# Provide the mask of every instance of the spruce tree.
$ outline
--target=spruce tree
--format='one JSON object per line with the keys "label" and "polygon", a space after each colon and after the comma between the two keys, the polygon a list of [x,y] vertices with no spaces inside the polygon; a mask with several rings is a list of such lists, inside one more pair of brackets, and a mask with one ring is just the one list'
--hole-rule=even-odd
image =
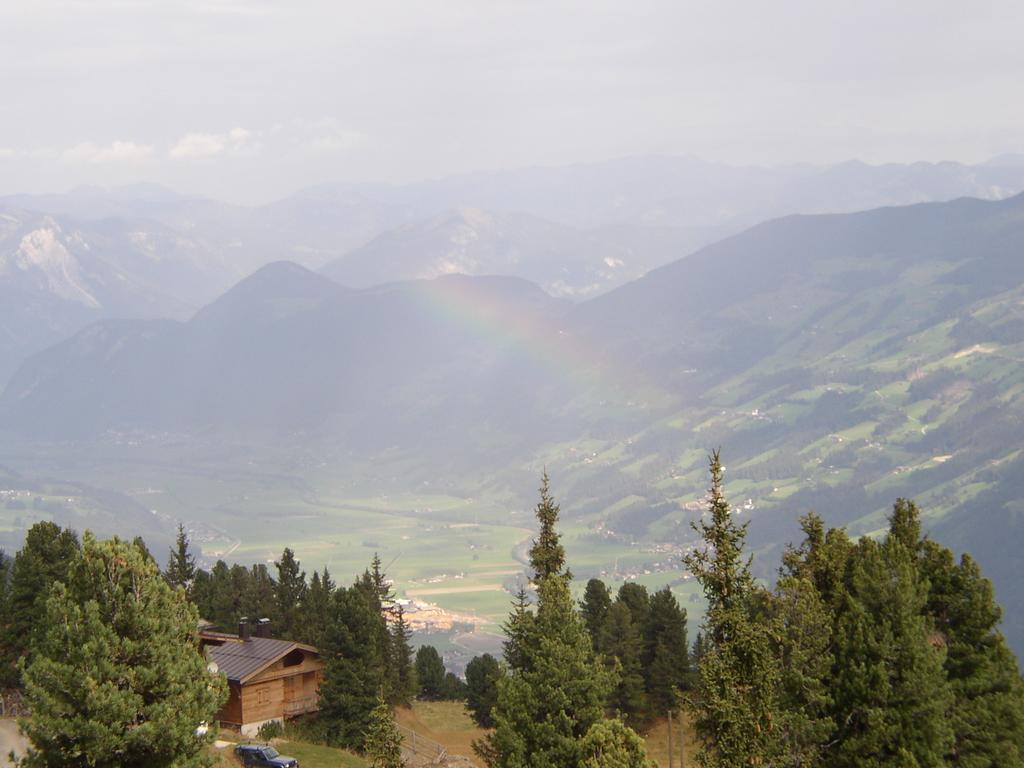
{"label": "spruce tree", "polygon": [[324,677],[320,687],[320,709],[318,720],[327,739],[334,744],[357,750],[362,749],[371,714],[376,706],[383,683],[383,663],[378,642],[380,616],[372,608],[361,589],[353,587],[335,589],[321,653],[325,661]]}
{"label": "spruce tree", "polygon": [[415,660],[415,673],[419,688],[419,698],[427,700],[440,700],[444,698],[445,675],[446,673],[442,658],[436,649],[430,645],[424,645],[417,650]]}
{"label": "spruce tree", "polygon": [[837,672],[833,681],[834,715],[837,732],[828,754],[828,763],[839,768],[891,765],[942,766],[954,740],[948,717],[953,698],[944,671],[945,652],[933,634],[932,624],[924,613],[928,585],[920,578],[913,553],[897,536],[890,536],[883,545],[866,538],[860,541],[852,561],[849,579],[847,603],[838,619],[835,638]]}
{"label": "spruce tree", "polygon": [[778,629],[775,651],[780,665],[778,730],[781,750],[776,763],[782,768],[811,768],[822,764],[822,755],[835,730],[835,724],[830,715],[832,700],[830,691],[833,666],[833,616],[810,579],[796,576],[784,576],[779,579],[772,604],[773,620]]}
{"label": "spruce tree", "polygon": [[318,647],[322,644],[326,629],[330,607],[335,585],[326,567],[322,574],[315,571],[309,585],[303,607],[302,613],[303,617],[301,630],[297,635],[298,639]]}
{"label": "spruce tree", "polygon": [[246,584],[245,591],[241,596],[240,613],[254,621],[264,618],[272,619],[271,629],[274,633],[287,639],[295,639],[281,633],[280,628],[273,623],[277,618],[277,586],[265,563],[259,563],[251,566]]}
{"label": "spruce tree", "polygon": [[398,604],[394,611],[394,619],[391,626],[391,641],[390,646],[391,660],[390,664],[395,680],[393,705],[409,706],[416,694],[418,689],[417,674],[414,661],[414,654],[411,644],[412,633],[406,622],[403,608]]}
{"label": "spruce tree", "polygon": [[591,578],[586,585],[583,598],[580,604],[582,616],[586,627],[596,647],[612,602],[610,589],[601,579]]}
{"label": "spruce tree", "polygon": [[517,666],[499,681],[497,702],[492,711],[496,729],[473,747],[490,766],[498,768],[579,768],[584,758],[581,741],[592,725],[602,719],[607,696],[616,681],[595,655],[587,632],[576,610],[565,580],[556,574],[541,580],[538,589],[538,604],[533,621],[521,624],[527,637],[519,644],[522,655]]}
{"label": "spruce tree", "polygon": [[687,615],[669,588],[665,587],[650,597],[650,610],[644,632],[644,644],[641,661],[645,676],[645,685],[653,711],[659,715],[676,708],[680,705],[680,692],[689,687],[690,675],[690,664],[686,622]]}
{"label": "spruce tree", "polygon": [[393,663],[392,644],[392,637],[389,630],[388,622],[392,614],[392,606],[384,600],[390,601],[393,597],[386,582],[386,577],[381,567],[380,558],[375,554],[371,569],[365,569],[355,586],[363,595],[369,606],[379,618],[375,640],[378,647],[378,652],[384,664],[383,688],[385,700],[393,704],[398,698],[399,679],[397,671]]}
{"label": "spruce tree", "polygon": [[538,583],[548,576],[559,575],[567,580],[571,580],[571,574],[565,570],[565,551],[556,528],[560,509],[550,492],[548,475],[545,469],[542,476],[542,483],[540,489],[540,500],[535,509],[535,515],[540,525],[538,536],[534,541],[529,553],[530,563],[534,571],[533,580]]}
{"label": "spruce tree", "polygon": [[306,591],[305,573],[300,569],[300,563],[295,559],[293,551],[286,547],[283,552],[280,560],[275,562],[277,572],[276,589],[276,614],[274,618],[278,636],[287,639],[293,638],[300,629],[299,625]]}
{"label": "spruce tree", "polygon": [[375,552],[372,560],[370,574],[373,585],[379,602],[384,609],[388,608],[393,601],[395,597],[382,566],[382,561],[378,553]]}
{"label": "spruce tree", "polygon": [[381,694],[378,698],[376,707],[371,712],[369,722],[364,741],[365,745],[365,753],[371,768],[401,768],[405,765],[402,756],[402,737],[396,725],[392,708],[386,703]]}
{"label": "spruce tree", "polygon": [[648,623],[650,612],[650,596],[647,589],[644,585],[633,582],[625,582],[619,589],[616,596],[616,602],[621,602],[627,607],[637,627],[645,627]]}
{"label": "spruce tree", "polygon": [[214,733],[202,739],[195,734],[199,724],[211,721],[227,693],[223,678],[208,673],[205,661],[197,651],[197,612],[181,592],[168,587],[155,564],[133,545],[116,539],[101,543],[86,532],[82,546],[73,559],[66,583],[56,582],[50,590],[33,658],[24,668],[25,698],[33,713],[19,724],[33,745],[24,766],[94,766],[98,767],[197,766],[209,763],[205,750]]}
{"label": "spruce tree", "polygon": [[968,554],[955,563],[952,552],[927,539],[922,546],[922,571],[929,584],[927,612],[934,622],[936,637],[946,648],[945,669],[954,700],[950,720],[953,731],[953,746],[946,758],[951,766],[1002,768],[1024,764],[1024,689],[1016,659],[998,629],[1001,611],[994,598],[991,582],[984,578],[976,562]]}
{"label": "spruce tree", "polygon": [[189,540],[183,524],[179,523],[175,546],[170,549],[165,577],[172,587],[181,587],[191,596],[196,574],[195,559],[189,550]]}
{"label": "spruce tree", "polygon": [[4,552],[0,549],[0,688],[12,687],[17,682],[17,669],[13,662],[12,654],[6,647],[9,629],[10,612],[9,603],[9,575],[11,562]]}
{"label": "spruce tree", "polygon": [[529,646],[531,640],[535,635],[531,628],[535,618],[530,608],[530,600],[525,588],[521,585],[512,604],[512,609],[507,620],[502,626],[506,639],[503,643],[503,653],[505,661],[510,670],[519,670],[525,668],[527,656],[531,651]]}
{"label": "spruce tree", "polygon": [[475,723],[482,728],[490,728],[494,725],[492,710],[497,701],[497,691],[498,683],[502,676],[502,671],[498,661],[491,654],[485,654],[472,658],[466,668],[467,698],[466,705]]}
{"label": "spruce tree", "polygon": [[684,558],[686,565],[702,587],[708,604],[703,626],[709,648],[701,656],[695,708],[695,723],[702,745],[697,757],[699,763],[708,768],[728,768],[771,763],[778,750],[776,733],[778,665],[772,649],[773,629],[753,616],[754,602],[760,598],[759,590],[750,573],[750,560],[742,555],[747,525],[736,525],[723,491],[723,470],[717,450],[710,458],[709,522],[702,521],[693,525],[707,545]]}
{"label": "spruce tree", "polygon": [[608,707],[632,725],[636,725],[641,721],[645,708],[644,678],[641,660],[642,644],[640,629],[634,622],[631,612],[624,602],[616,601],[611,607],[602,632],[600,646],[617,678],[617,682],[608,699]]}

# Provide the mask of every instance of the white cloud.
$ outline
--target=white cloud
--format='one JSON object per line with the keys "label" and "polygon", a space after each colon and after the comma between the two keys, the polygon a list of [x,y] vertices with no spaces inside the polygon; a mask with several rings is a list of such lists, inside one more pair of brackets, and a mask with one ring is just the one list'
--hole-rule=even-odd
{"label": "white cloud", "polygon": [[138,144],[134,142],[117,140],[106,146],[101,146],[91,142],[83,142],[65,151],[62,156],[66,160],[73,162],[80,162],[94,164],[113,162],[120,162],[135,163],[146,159],[152,155],[154,148],[150,145]]}
{"label": "white cloud", "polygon": [[245,128],[237,127],[226,133],[202,133],[198,132],[188,133],[176,142],[169,150],[169,157],[177,159],[185,159],[211,157],[219,155],[226,152],[237,153],[258,148],[258,144],[253,141],[253,134]]}

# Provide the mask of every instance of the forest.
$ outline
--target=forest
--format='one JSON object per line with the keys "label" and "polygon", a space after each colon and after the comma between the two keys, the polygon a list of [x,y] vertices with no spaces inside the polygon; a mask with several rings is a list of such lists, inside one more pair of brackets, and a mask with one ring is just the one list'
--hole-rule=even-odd
{"label": "forest", "polygon": [[[724,469],[717,451],[710,456],[707,512],[694,524],[703,544],[685,556],[685,566],[703,589],[708,609],[696,639],[687,639],[686,613],[668,589],[653,592],[629,582],[614,593],[599,579],[589,579],[579,602],[571,596],[573,577],[558,530],[560,510],[544,474],[536,509],[536,535],[529,550],[530,586],[517,593],[506,622],[503,659],[485,655],[472,659],[463,680],[445,669],[439,652],[429,645],[413,650],[409,628],[378,557],[348,586],[339,585],[325,568],[308,578],[289,548],[273,566],[218,563],[208,571],[198,568],[183,527],[161,570],[141,539],[103,541],[45,522],[34,525],[14,558],[0,557],[2,685],[21,689],[33,716],[22,725],[34,746],[24,765],[66,765],[70,754],[88,754],[89,765],[199,765],[204,758],[195,744],[179,735],[212,716],[223,697],[223,688],[208,683],[194,646],[199,617],[228,629],[242,617],[270,617],[276,635],[314,644],[327,661],[318,712],[301,725],[313,739],[366,753],[373,765],[401,765],[393,709],[417,698],[462,700],[487,735],[475,743],[476,754],[494,768],[649,766],[640,734],[669,712],[684,710],[696,729],[701,766],[1017,766],[1024,758],[1024,687],[1015,657],[1000,632],[1001,612],[989,583],[969,554],[960,557],[921,534],[921,512],[910,499],[896,500],[883,535],[855,540],[811,513],[800,520],[804,539],[786,548],[773,584],[755,579],[746,547],[746,525],[738,522],[723,491]],[[169,679],[178,702],[173,713],[155,703],[168,695]],[[96,692],[95,699],[76,695],[82,685]],[[162,728],[135,729],[142,721]]]}

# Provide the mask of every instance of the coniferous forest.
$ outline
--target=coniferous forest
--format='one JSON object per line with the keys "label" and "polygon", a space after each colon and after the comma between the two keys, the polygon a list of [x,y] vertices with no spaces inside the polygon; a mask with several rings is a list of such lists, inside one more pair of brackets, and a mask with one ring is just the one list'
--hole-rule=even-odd
{"label": "coniferous forest", "polygon": [[[536,508],[537,534],[529,551],[530,589],[520,588],[506,620],[503,659],[484,654],[470,661],[464,680],[447,670],[438,651],[427,644],[414,651],[410,632],[378,558],[349,586],[337,585],[326,568],[308,578],[290,548],[269,568],[218,563],[209,571],[198,568],[182,527],[162,573],[142,540],[101,542],[45,522],[34,526],[15,557],[0,559],[4,685],[21,689],[33,716],[22,726],[35,747],[24,765],[57,766],[82,757],[88,765],[199,765],[204,758],[190,734],[195,722],[210,720],[223,699],[224,689],[210,684],[194,644],[199,617],[227,629],[245,616],[271,617],[276,635],[316,645],[327,661],[318,711],[302,727],[320,742],[392,757],[401,740],[390,712],[415,700],[462,700],[478,725],[489,730],[473,747],[479,758],[494,767],[648,766],[642,733],[670,712],[685,711],[696,732],[698,764],[712,768],[748,766],[1020,766],[1024,757],[1024,686],[1015,657],[999,631],[1001,612],[989,583],[968,553],[960,557],[921,534],[921,513],[911,500],[896,500],[882,535],[853,540],[812,513],[800,520],[803,538],[787,547],[772,585],[753,578],[745,535],[723,492],[723,469],[718,452],[711,456],[707,511],[695,525],[704,544],[687,555],[684,564],[702,588],[708,605],[699,633],[689,642],[685,611],[668,588],[652,593],[630,582],[613,592],[600,579],[590,579],[574,600],[572,576],[558,528],[560,510],[544,475]],[[82,688],[95,691],[88,698],[68,693]]]}

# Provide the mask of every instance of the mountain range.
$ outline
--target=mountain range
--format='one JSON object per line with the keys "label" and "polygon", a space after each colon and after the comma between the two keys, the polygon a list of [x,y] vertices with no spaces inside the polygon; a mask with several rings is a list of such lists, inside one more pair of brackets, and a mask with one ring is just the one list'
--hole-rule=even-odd
{"label": "mountain range", "polygon": [[1020,563],[1022,455],[1018,446],[1024,414],[1024,195],[996,202],[968,199],[847,214],[788,217],[753,227],[593,299],[576,304],[557,299],[519,278],[450,276],[352,290],[291,262],[267,265],[187,320],[101,321],[25,362],[0,398],[0,427],[25,439],[87,440],[119,432],[238,436],[266,444],[299,434],[306,447],[419,464],[414,476],[473,476],[514,485],[523,469],[542,461],[559,476],[574,518],[640,539],[678,538],[702,478],[705,449],[724,446],[731,486],[751,520],[751,541],[761,553],[772,552],[795,535],[795,516],[812,508],[858,535],[880,529],[886,509],[898,495],[919,499],[935,536],[978,555],[1012,609],[1007,631],[1021,638],[1020,606],[1008,592]]}
{"label": "mountain range", "polygon": [[787,214],[838,212],[959,197],[1001,198],[1024,189],[1024,167],[1011,155],[973,166],[951,163],[870,165],[853,162],[833,166],[735,167],[684,157],[640,157],[589,165],[479,173],[401,185],[365,184],[321,185],[262,206],[244,207],[182,194],[146,184],[109,190],[87,186],[64,194],[6,196],[0,200],[0,384],[26,357],[102,318],[185,318],[261,266],[282,259],[293,261],[355,288],[450,273],[507,274],[536,282],[551,294],[576,300],[597,296],[721,238],[759,222]]}

